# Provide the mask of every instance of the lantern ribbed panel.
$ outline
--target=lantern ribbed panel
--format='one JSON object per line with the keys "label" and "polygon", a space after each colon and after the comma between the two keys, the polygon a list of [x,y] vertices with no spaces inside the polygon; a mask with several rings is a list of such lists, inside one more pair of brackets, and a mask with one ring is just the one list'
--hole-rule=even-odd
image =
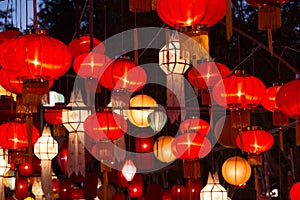
{"label": "lantern ribbed panel", "polygon": [[[84,35],[74,39],[68,44],[68,48],[73,58],[75,58],[82,54],[88,53],[91,51],[90,46],[90,36],[88,35]],[[93,52],[102,53],[106,52],[105,51],[105,46],[101,42],[99,39],[93,38]]]}
{"label": "lantern ribbed panel", "polygon": [[28,183],[27,178],[23,177],[21,177],[19,176],[16,180],[15,193],[15,197],[18,199],[24,199],[29,195],[28,190]]}
{"label": "lantern ribbed panel", "polygon": [[172,147],[171,145],[174,140],[175,139],[171,136],[162,136],[158,138],[154,144],[153,148],[153,152],[156,158],[162,162],[168,163],[171,162],[172,162],[177,159],[176,158],[174,154],[172,152]]}
{"label": "lantern ribbed panel", "polygon": [[[220,105],[226,107],[231,110],[234,109],[253,109],[258,106],[261,102],[265,94],[266,87],[262,81],[255,77],[247,74],[236,73],[220,81],[214,86],[213,91],[213,97],[216,102]],[[224,91],[223,88],[222,84],[224,84]]]}
{"label": "lantern ribbed panel", "polygon": [[1,63],[3,68],[10,73],[13,73],[20,77],[27,79],[34,79],[39,78],[43,79],[52,80],[57,78],[63,75],[69,68],[71,64],[71,55],[66,45],[65,45],[60,41],[56,39],[46,35],[42,34],[28,34],[20,37],[16,39],[12,39],[3,50],[4,56]]}
{"label": "lantern ribbed panel", "polygon": [[269,111],[274,112],[274,111],[278,111],[278,107],[276,103],[277,94],[280,89],[283,86],[281,85],[277,85],[270,87],[266,89],[266,93],[264,98],[263,99],[261,103],[264,108]]}
{"label": "lantern ribbed panel", "polygon": [[44,117],[47,122],[53,125],[58,125],[63,123],[62,116],[62,111],[58,109],[45,109],[44,113]]}
{"label": "lantern ribbed panel", "polygon": [[57,155],[58,151],[58,144],[54,138],[50,136],[41,136],[38,140],[34,146],[34,152],[37,157],[42,160],[51,160]]}
{"label": "lantern ribbed panel", "polygon": [[140,174],[136,174],[134,178],[130,183],[129,187],[128,188],[129,192],[129,196],[132,198],[138,198],[142,196],[143,194],[143,189],[144,191],[143,184],[143,176]]}
{"label": "lantern ribbed panel", "polygon": [[186,200],[186,189],[184,185],[180,185],[176,184],[177,185],[173,185],[171,189],[171,194],[172,200]]}
{"label": "lantern ribbed panel", "polygon": [[281,88],[278,92],[276,98],[276,103],[280,111],[287,115],[287,116],[298,119],[300,116],[300,79],[296,79],[287,83],[283,86]]}
{"label": "lantern ribbed panel", "polygon": [[13,93],[20,94],[22,93],[23,81],[23,80],[18,79],[16,75],[7,73],[4,69],[0,70],[0,85],[5,89]]}
{"label": "lantern ribbed panel", "polygon": [[100,84],[106,88],[110,90],[126,90],[130,92],[134,92],[139,90],[145,85],[147,78],[146,73],[143,69],[142,67],[138,66],[133,62],[127,59],[122,58],[118,58],[110,63],[106,68],[102,75],[100,79]]}
{"label": "lantern ribbed panel", "polygon": [[[238,135],[238,137],[236,139],[237,146],[244,151],[250,153],[256,154],[260,154],[267,151],[268,150],[273,146],[274,140],[273,136],[269,133],[263,130],[247,130],[249,131],[245,131],[240,135]],[[243,144],[240,143],[243,142]],[[241,138],[242,136],[242,140]]]}
{"label": "lantern ribbed panel", "polygon": [[203,0],[159,0],[157,2],[157,11],[159,16],[164,22],[170,26],[174,27],[185,26],[197,25],[198,24],[207,25],[208,27],[213,25],[219,21],[225,16],[226,10],[226,0],[211,0],[209,1]]}
{"label": "lantern ribbed panel", "polygon": [[204,137],[208,134],[210,127],[209,123],[202,119],[198,118],[190,118],[185,120],[181,123],[179,128],[182,133],[190,132],[199,134],[200,135]]}

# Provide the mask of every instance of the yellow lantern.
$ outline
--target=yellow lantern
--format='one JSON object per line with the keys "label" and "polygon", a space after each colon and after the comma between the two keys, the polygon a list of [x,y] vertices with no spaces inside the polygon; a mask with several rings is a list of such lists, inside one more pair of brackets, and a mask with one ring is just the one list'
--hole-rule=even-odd
{"label": "yellow lantern", "polygon": [[151,97],[147,95],[141,94],[131,98],[130,103],[130,107],[147,107],[147,109],[129,109],[127,112],[127,116],[129,121],[133,124],[139,127],[147,127],[150,125],[148,121],[148,115],[153,112],[153,109],[149,109],[149,107],[157,107],[157,104],[155,100]]}
{"label": "yellow lantern", "polygon": [[233,185],[239,185],[243,184],[247,182],[251,175],[251,168],[248,162],[248,161],[243,158],[238,156],[228,158],[223,164],[222,169],[222,174],[226,182],[227,182]]}
{"label": "yellow lantern", "polygon": [[171,145],[174,139],[172,136],[162,136],[158,138],[154,144],[153,148],[153,152],[156,158],[162,162],[167,163],[173,162],[176,158],[172,151]]}

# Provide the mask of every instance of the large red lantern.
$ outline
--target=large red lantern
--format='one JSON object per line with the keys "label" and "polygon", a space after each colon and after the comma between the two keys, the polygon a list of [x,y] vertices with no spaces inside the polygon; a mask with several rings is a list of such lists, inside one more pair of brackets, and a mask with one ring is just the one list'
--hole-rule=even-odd
{"label": "large red lantern", "polygon": [[72,182],[71,181],[67,179],[64,179],[60,181],[59,186],[59,195],[60,199],[67,200],[71,199],[71,186]]}
{"label": "large red lantern", "polygon": [[171,192],[172,200],[186,200],[186,189],[184,185],[180,185],[176,184],[177,185],[173,185],[171,189]]}
{"label": "large red lantern", "polygon": [[186,1],[182,0],[175,1],[169,0],[158,0],[157,5],[157,11],[159,16],[164,22],[170,26],[175,27],[190,26],[200,24],[205,25],[209,27],[221,20],[225,16],[226,10],[226,0],[209,0],[211,1],[199,0],[200,1],[190,0]]}
{"label": "large red lantern", "polygon": [[162,200],[172,200],[172,197],[171,190],[167,190],[165,188],[162,192]]}
{"label": "large red lantern", "polygon": [[59,192],[59,185],[60,181],[57,179],[52,179],[52,191],[55,193]]}
{"label": "large red lantern", "polygon": [[105,140],[115,140],[119,138],[124,135],[127,130],[127,123],[125,119],[119,115],[110,111],[104,111],[102,112],[98,112],[93,114],[86,118],[85,122],[84,123],[84,128],[86,132],[90,137],[96,141]]}
{"label": "large red lantern", "polygon": [[107,66],[100,79],[100,81],[101,85],[110,90],[126,90],[130,92],[138,91],[139,90],[145,85],[147,77],[145,71],[140,66],[136,66],[134,62],[124,58],[119,58],[115,60],[111,63],[111,64]]}
{"label": "large red lantern", "polygon": [[230,75],[230,71],[228,67],[225,65],[221,63],[215,62],[202,62],[198,64],[197,63],[197,67],[193,67],[188,73],[188,79],[192,86],[195,88],[199,90],[203,90],[207,88],[213,87],[220,79],[221,78],[223,79]]}
{"label": "large red lantern", "polygon": [[181,123],[179,128],[182,133],[190,132],[191,133],[196,133],[204,137],[208,134],[210,127],[209,123],[202,119],[193,117],[185,120]]}
{"label": "large red lantern", "polygon": [[16,180],[15,193],[15,197],[18,199],[25,199],[28,195],[28,183],[27,178],[23,177],[18,177]]}
{"label": "large red lantern", "polygon": [[290,192],[290,196],[291,200],[300,200],[300,192],[299,194],[300,186],[300,182],[299,182],[295,184],[294,184],[291,189]]}
{"label": "large red lantern", "polygon": [[130,183],[128,188],[129,192],[129,196],[132,198],[138,198],[142,196],[143,194],[143,178],[141,174],[136,174],[132,181]]}
{"label": "large red lantern", "polygon": [[111,61],[110,58],[103,54],[92,52],[88,53],[85,53],[80,55],[75,58],[73,65],[73,67],[76,73],[80,76],[84,78],[91,78],[98,79],[102,74],[107,64]]}
{"label": "large red lantern", "polygon": [[2,32],[0,32],[0,44],[2,44],[2,43],[14,38],[16,38],[22,35],[22,31],[21,33],[18,28],[11,28],[13,29],[6,30]]}
{"label": "large red lantern", "polygon": [[240,135],[236,138],[236,142],[238,147],[244,151],[249,153],[256,154],[260,154],[264,152],[265,152],[271,148],[274,142],[274,140],[273,136],[269,133],[263,130],[259,129],[259,127],[252,127],[252,130],[249,130],[245,131]]}
{"label": "large red lantern", "polygon": [[137,135],[136,134],[135,141],[135,151],[138,152],[146,153],[147,152],[152,152],[153,150],[153,138],[152,138],[150,133],[148,133],[144,132],[146,133],[141,133]]}
{"label": "large red lantern", "polygon": [[16,75],[7,73],[4,69],[0,70],[0,85],[5,89],[13,93],[20,94],[22,93],[23,81],[24,80],[18,79]]}
{"label": "large red lantern", "polygon": [[25,163],[21,163],[18,168],[19,170],[19,174],[23,176],[29,176],[33,173],[33,169],[31,164],[30,163],[26,161]]}
{"label": "large red lantern", "polygon": [[[25,122],[7,122],[9,123],[5,123],[0,126],[0,132],[1,138],[0,145],[2,148],[15,149],[19,149],[28,148],[28,136],[27,127]],[[39,137],[39,132],[33,125],[32,127],[31,137],[32,144],[36,144],[35,143]]]}
{"label": "large red lantern", "polygon": [[46,35],[42,30],[39,34],[32,34],[24,35],[18,38],[10,40],[10,41],[7,45],[3,51],[4,56],[1,63],[4,70],[14,73],[18,76],[24,79],[38,79],[53,80],[63,75],[69,68],[71,64],[71,56],[67,47],[60,41],[56,39]]}
{"label": "large red lantern", "polygon": [[178,158],[183,160],[187,159],[190,160],[198,158],[202,158],[204,157],[210,152],[211,148],[211,144],[209,140],[205,137],[199,135],[195,133],[186,133],[176,137],[172,143],[172,151],[174,155]]}
{"label": "large red lantern", "polygon": [[[74,39],[69,43],[68,48],[73,58],[75,58],[82,54],[88,53],[91,51],[90,46],[91,46],[90,41],[90,36],[88,35],[84,35]],[[102,53],[106,52],[105,51],[105,47],[101,41],[95,38],[93,38],[93,52]]]}
{"label": "large red lantern", "polygon": [[186,181],[186,185],[187,195],[188,199],[195,200],[200,200],[201,184],[201,180],[199,179],[189,179]]}

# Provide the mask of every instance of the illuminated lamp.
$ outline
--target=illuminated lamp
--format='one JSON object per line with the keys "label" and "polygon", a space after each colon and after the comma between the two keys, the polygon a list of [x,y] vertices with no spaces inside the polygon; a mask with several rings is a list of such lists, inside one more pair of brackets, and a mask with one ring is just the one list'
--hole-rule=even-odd
{"label": "illuminated lamp", "polygon": [[31,164],[28,162],[23,163],[19,164],[18,171],[19,169],[19,174],[23,176],[29,176],[33,173],[33,169]]}
{"label": "illuminated lamp", "polygon": [[16,180],[15,193],[15,197],[18,199],[24,199],[29,195],[28,190],[28,182],[27,178],[23,177],[21,177],[19,176]]}
{"label": "illuminated lamp", "polygon": [[171,194],[172,200],[186,200],[187,196],[186,193],[186,189],[184,185],[175,184],[177,185],[173,185],[171,189]]}
{"label": "illuminated lamp", "polygon": [[228,195],[226,190],[225,189],[222,185],[220,185],[217,174],[213,175],[215,176],[213,178],[210,172],[209,175],[207,183],[205,187],[201,190],[200,195],[200,199],[210,200],[227,200]]}
{"label": "illuminated lamp", "polygon": [[174,161],[175,159],[176,161],[176,156],[174,155],[172,151],[172,147],[171,145],[174,140],[174,137],[170,136],[160,136],[155,142],[153,146],[153,152],[156,158],[160,161],[165,163],[169,163]]}
{"label": "illuminated lamp", "polygon": [[[90,43],[90,36],[88,35],[84,35],[74,39],[68,44],[68,48],[73,58],[75,58],[82,54],[89,53],[91,49],[90,48],[91,44]],[[103,43],[98,39],[97,38],[93,38],[93,52],[99,53],[103,54],[105,51],[105,47]]]}
{"label": "illuminated lamp", "polygon": [[160,109],[155,109],[153,112],[148,115],[148,121],[150,125],[150,126],[153,130],[155,134],[156,133],[160,132],[165,125],[168,119],[166,114],[165,111],[159,108]]}
{"label": "illuminated lamp", "polygon": [[126,160],[122,169],[122,173],[125,178],[128,182],[132,181],[136,173],[136,168],[132,160]]}
{"label": "illuminated lamp", "polygon": [[153,149],[153,137],[152,139],[151,134],[144,132],[146,133],[141,133],[137,135],[136,134],[135,141],[135,151],[138,152],[144,153],[149,152],[151,152]]}
{"label": "illuminated lamp", "polygon": [[141,174],[136,174],[136,175],[130,183],[128,189],[130,198],[138,198],[142,197],[143,193],[143,178]]}
{"label": "illuminated lamp", "polygon": [[182,134],[189,132],[192,133],[196,133],[204,137],[208,134],[210,127],[209,123],[206,121],[202,119],[194,117],[193,117],[185,120],[181,123],[179,128]]}

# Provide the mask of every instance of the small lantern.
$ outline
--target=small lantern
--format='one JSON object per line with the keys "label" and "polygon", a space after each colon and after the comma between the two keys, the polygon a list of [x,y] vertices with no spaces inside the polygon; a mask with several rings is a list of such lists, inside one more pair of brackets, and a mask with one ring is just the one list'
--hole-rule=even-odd
{"label": "small lantern", "polygon": [[143,152],[141,153],[151,152],[153,149],[153,138],[152,138],[150,133],[149,133],[143,132],[145,133],[141,133],[137,135],[136,134],[135,141],[135,152]]}
{"label": "small lantern", "polygon": [[136,168],[132,160],[126,160],[126,161],[122,169],[122,173],[125,178],[128,182],[132,181],[136,173]]}
{"label": "small lantern", "polygon": [[143,178],[141,174],[136,174],[136,175],[130,183],[128,188],[129,192],[129,196],[132,198],[140,198],[143,194]]}
{"label": "small lantern", "polygon": [[58,151],[58,144],[51,135],[51,133],[50,128],[45,126],[42,135],[38,140],[34,146],[34,153],[41,161],[42,171],[41,169],[42,187],[44,192],[47,200],[52,198],[52,180],[51,176],[52,172],[52,167],[51,160],[57,155]]}
{"label": "small lantern", "polygon": [[27,178],[23,177],[21,177],[19,176],[16,180],[15,193],[15,197],[18,199],[25,199],[28,195],[28,182]]}
{"label": "small lantern", "polygon": [[173,185],[171,189],[171,194],[172,200],[186,200],[186,189],[184,185],[175,184],[177,185]]}
{"label": "small lantern", "polygon": [[172,147],[171,145],[174,140],[175,139],[171,136],[162,136],[158,138],[154,144],[153,148],[153,152],[156,158],[162,162],[167,163],[173,162],[176,158],[172,151]]}
{"label": "small lantern", "polygon": [[227,196],[227,192],[224,187],[220,185],[218,178],[217,173],[216,173],[213,178],[210,172],[209,174],[208,181],[207,180],[207,185],[201,190],[200,195],[200,199],[203,200],[227,200],[228,194]]}
{"label": "small lantern", "polygon": [[10,166],[5,159],[5,157],[4,153],[5,153],[4,149],[0,149],[0,154],[1,152],[0,157],[0,199],[5,199],[4,187],[3,176],[7,173],[10,168]]}
{"label": "small lantern", "polygon": [[19,170],[19,174],[23,176],[30,176],[33,172],[33,168],[31,164],[27,161],[24,162],[26,163],[21,163],[18,168]]}
{"label": "small lantern", "polygon": [[167,116],[164,110],[159,109],[155,109],[153,112],[148,115],[148,123],[149,123],[151,128],[153,129],[154,133],[156,133],[160,132],[165,125],[167,121]]}

